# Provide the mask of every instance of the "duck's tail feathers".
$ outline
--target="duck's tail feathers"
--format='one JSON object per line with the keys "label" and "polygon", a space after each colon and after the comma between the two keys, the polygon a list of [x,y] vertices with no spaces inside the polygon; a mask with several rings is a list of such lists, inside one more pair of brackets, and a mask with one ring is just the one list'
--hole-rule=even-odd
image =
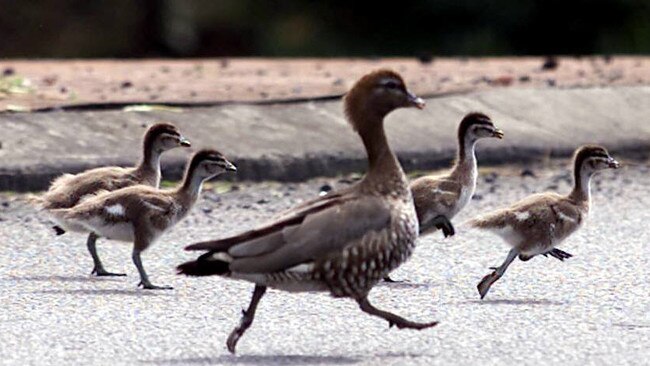
{"label": "duck's tail feathers", "polygon": [[229,259],[214,254],[224,254],[222,253],[213,253],[209,252],[192,261],[189,261],[177,266],[177,273],[189,276],[209,276],[216,275],[225,276],[230,273],[229,264]]}

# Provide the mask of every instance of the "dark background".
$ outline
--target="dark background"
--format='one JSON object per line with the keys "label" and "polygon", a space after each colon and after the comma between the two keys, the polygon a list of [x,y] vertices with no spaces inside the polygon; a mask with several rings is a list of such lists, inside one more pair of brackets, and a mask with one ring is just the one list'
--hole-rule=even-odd
{"label": "dark background", "polygon": [[330,1],[302,0],[273,1],[267,0],[56,0],[46,1],[0,0],[0,58],[178,57],[243,56],[402,56],[593,54],[650,53],[650,0],[475,0]]}

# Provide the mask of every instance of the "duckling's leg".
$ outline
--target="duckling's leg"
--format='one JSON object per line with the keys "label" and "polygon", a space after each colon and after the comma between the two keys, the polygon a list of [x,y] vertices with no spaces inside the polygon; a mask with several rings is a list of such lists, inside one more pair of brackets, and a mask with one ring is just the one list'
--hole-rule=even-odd
{"label": "duckling's leg", "polygon": [[112,273],[105,270],[101,261],[97,253],[96,246],[96,241],[99,237],[94,233],[90,233],[87,240],[87,247],[92,257],[94,263],[94,267],[91,273],[97,276],[127,276],[123,273]]}
{"label": "duckling's leg", "polygon": [[516,259],[520,252],[515,248],[510,250],[506,259],[500,267],[496,268],[492,273],[485,276],[480,282],[477,286],[481,299],[485,297],[489,290],[492,285],[503,276],[509,265]]}
{"label": "duckling's leg", "polygon": [[445,238],[451,236],[455,235],[455,230],[452,224],[448,219],[448,218],[442,215],[439,215],[434,218],[431,223],[433,225],[437,228],[442,230],[445,237]]}
{"label": "duckling's leg", "polygon": [[150,289],[154,290],[157,289],[170,290],[174,288],[170,286],[157,286],[152,284],[149,279],[147,274],[144,269],[141,259],[141,255],[142,249],[139,249],[137,244],[132,253],[132,258],[135,265],[140,275],[141,280],[137,287],[141,286],[145,289]]}
{"label": "duckling's leg", "polygon": [[415,329],[419,330],[435,326],[439,323],[438,322],[420,323],[410,321],[395,314],[386,311],[380,310],[376,308],[371,304],[366,296],[360,299],[356,299],[362,311],[371,315],[379,317],[384,319],[389,322],[389,327],[395,326],[399,329]]}
{"label": "duckling's leg", "polygon": [[256,285],[254,289],[253,295],[250,303],[248,309],[242,311],[242,316],[239,324],[230,334],[227,340],[227,347],[230,352],[234,354],[237,343],[240,338],[251,325],[254,319],[257,306],[266,291],[267,287],[263,286]]}

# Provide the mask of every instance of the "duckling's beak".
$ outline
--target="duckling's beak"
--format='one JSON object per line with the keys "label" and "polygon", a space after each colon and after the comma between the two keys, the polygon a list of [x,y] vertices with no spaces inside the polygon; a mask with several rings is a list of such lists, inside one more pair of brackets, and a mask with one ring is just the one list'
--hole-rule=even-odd
{"label": "duckling's beak", "polygon": [[228,161],[226,161],[225,168],[226,171],[236,172],[237,170],[236,166],[230,162]]}
{"label": "duckling's beak", "polygon": [[418,97],[412,93],[407,91],[407,93],[408,101],[410,105],[419,109],[423,109],[424,108],[426,104],[424,100],[422,98]]}
{"label": "duckling's beak", "polygon": [[493,137],[500,139],[502,139],[504,137],[504,133],[501,129],[495,128],[493,132]]}
{"label": "duckling's beak", "polygon": [[613,158],[611,156],[608,160],[608,166],[613,169],[617,169],[620,168],[620,163],[616,160]]}
{"label": "duckling's beak", "polygon": [[180,146],[186,147],[190,147],[191,145],[190,141],[184,137],[182,136],[180,136],[179,141]]}

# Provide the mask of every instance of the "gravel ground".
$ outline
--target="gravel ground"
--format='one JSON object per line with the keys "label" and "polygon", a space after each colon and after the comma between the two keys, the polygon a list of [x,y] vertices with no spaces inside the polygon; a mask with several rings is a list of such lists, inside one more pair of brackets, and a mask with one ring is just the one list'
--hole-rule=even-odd
{"label": "gravel ground", "polygon": [[25,204],[23,195],[0,194],[0,226],[4,239],[0,260],[0,363],[6,364],[252,364],[298,365],[307,364],[476,364],[487,365],[522,364],[647,364],[650,354],[650,298],[647,291],[650,280],[650,238],[646,223],[650,218],[650,175],[647,161],[599,175],[593,184],[593,209],[588,225],[561,246],[576,256],[563,263],[551,258],[538,257],[528,262],[515,262],[482,302],[474,287],[491,265],[501,264],[508,247],[488,233],[468,230],[460,225],[465,219],[541,190],[568,191],[570,178],[565,162],[549,162],[524,172],[522,166],[483,170],[475,200],[456,220],[457,236],[443,241],[440,234],[421,238],[415,256],[392,275],[406,282],[376,287],[371,296],[376,305],[419,321],[438,319],[441,325],[425,331],[387,329],[387,323],[363,314],[351,300],[335,300],[323,294],[288,294],[271,290],[262,302],[254,325],[240,342],[237,355],[229,355],[224,342],[250,297],[252,285],[215,278],[191,279],[174,275],[174,266],[193,256],[181,249],[193,241],[227,235],[249,228],[277,212],[318,193],[323,185],[342,187],[353,179],[317,179],[300,184],[282,185],[275,183],[241,184],[222,194],[230,186],[217,183],[205,194],[189,216],[148,251],[143,259],[154,283],[174,285],[174,291],[153,292],[136,289],[138,278],[130,259],[130,245],[100,241],[98,248],[108,270],[127,272],[129,277],[96,279],[89,275],[92,265],[81,235],[69,234],[55,238],[44,217]]}

